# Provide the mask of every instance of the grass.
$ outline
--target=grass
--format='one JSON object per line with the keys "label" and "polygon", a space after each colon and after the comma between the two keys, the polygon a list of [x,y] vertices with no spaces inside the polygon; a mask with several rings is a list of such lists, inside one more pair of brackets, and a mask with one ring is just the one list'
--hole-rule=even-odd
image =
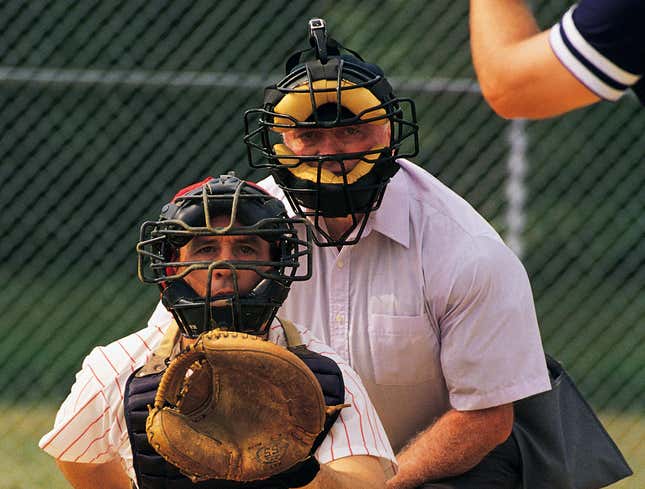
{"label": "grass", "polygon": [[3,476],[2,487],[6,489],[61,489],[71,487],[66,481],[56,467],[53,458],[49,456],[38,447],[39,438],[51,429],[57,407],[49,405],[42,406],[20,405],[1,405],[1,411],[3,415],[3,423],[0,427],[0,436],[3,441],[0,445],[0,472]]}
{"label": "grass", "polygon": [[626,459],[633,471],[634,475],[611,486],[612,489],[641,489],[645,487],[645,413],[620,413],[600,412],[599,416],[603,424],[621,450]]}
{"label": "grass", "polygon": [[[70,487],[57,469],[52,458],[39,449],[37,445],[39,438],[51,428],[57,407],[50,405],[33,406],[29,405],[0,405],[3,415],[3,423],[0,429],[0,436],[3,441],[0,445],[0,472],[3,476],[2,488],[7,489],[61,489]],[[645,487],[645,415],[608,413],[599,413],[603,423],[623,452],[634,471],[635,475],[610,487],[613,489],[640,489]]]}

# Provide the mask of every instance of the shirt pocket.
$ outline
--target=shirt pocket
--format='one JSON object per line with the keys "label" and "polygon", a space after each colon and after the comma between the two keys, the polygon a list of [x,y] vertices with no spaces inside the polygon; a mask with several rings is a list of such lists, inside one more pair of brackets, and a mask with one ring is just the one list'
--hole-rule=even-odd
{"label": "shirt pocket", "polygon": [[396,316],[380,314],[370,314],[368,329],[374,379],[377,384],[390,385],[412,385],[424,383],[440,375],[439,358],[439,346],[435,332],[424,315],[418,316]]}

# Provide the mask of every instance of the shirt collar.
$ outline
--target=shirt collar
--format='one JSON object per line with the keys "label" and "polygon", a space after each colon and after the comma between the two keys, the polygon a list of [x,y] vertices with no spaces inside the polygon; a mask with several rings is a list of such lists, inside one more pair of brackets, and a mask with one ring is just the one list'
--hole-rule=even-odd
{"label": "shirt collar", "polygon": [[[401,168],[394,176],[388,184],[380,206],[369,218],[363,237],[366,237],[373,229],[405,247],[409,247],[409,218],[410,196],[405,182],[406,178]],[[271,178],[259,183],[284,203],[289,217],[295,217],[296,213],[286,198],[282,189]]]}
{"label": "shirt collar", "polygon": [[409,247],[410,235],[410,221],[409,217],[410,197],[409,193],[406,189],[405,181],[405,177],[402,170],[399,170],[388,184],[379,209],[373,213],[370,219],[372,230],[376,231],[393,240],[405,247]]}

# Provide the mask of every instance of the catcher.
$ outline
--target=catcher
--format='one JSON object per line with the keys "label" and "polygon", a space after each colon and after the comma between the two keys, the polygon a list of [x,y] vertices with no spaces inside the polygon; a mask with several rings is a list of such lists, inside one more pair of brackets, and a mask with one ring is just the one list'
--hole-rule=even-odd
{"label": "catcher", "polygon": [[250,488],[382,488],[395,469],[395,460],[385,432],[357,374],[324,344],[304,329],[274,315],[288,294],[291,282],[310,278],[311,239],[299,239],[293,224],[300,220],[288,218],[282,203],[257,186],[230,175],[207,179],[184,189],[162,208],[161,219],[143,223],[138,248],[140,280],[160,285],[162,303],[173,316],[165,325],[153,325],[89,353],[66,400],[59,409],[53,429],[42,438],[39,446],[55,458],[60,469],[74,488]]}

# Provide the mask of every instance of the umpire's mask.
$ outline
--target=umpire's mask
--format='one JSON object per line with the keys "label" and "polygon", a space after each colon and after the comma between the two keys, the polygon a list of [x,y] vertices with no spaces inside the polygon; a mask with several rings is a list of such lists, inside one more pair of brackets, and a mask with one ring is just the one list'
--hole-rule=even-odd
{"label": "umpire's mask", "polygon": [[[275,85],[266,88],[263,107],[245,112],[245,139],[251,168],[267,168],[300,216],[311,218],[317,231],[313,238],[319,246],[355,244],[360,238],[370,213],[379,207],[387,184],[399,168],[395,158],[413,156],[418,153],[418,130],[414,103],[410,99],[396,97],[380,68],[363,60],[358,53],[344,48],[334,40],[327,37],[323,20],[313,18],[310,22],[310,48],[295,53],[286,61],[286,76]],[[341,237],[331,237],[321,218],[331,218],[351,216],[351,225]],[[341,136],[351,143],[352,134],[356,135],[356,144],[336,144],[332,153],[320,144],[306,144],[311,139],[341,142]],[[370,135],[381,132],[380,140]]]}

